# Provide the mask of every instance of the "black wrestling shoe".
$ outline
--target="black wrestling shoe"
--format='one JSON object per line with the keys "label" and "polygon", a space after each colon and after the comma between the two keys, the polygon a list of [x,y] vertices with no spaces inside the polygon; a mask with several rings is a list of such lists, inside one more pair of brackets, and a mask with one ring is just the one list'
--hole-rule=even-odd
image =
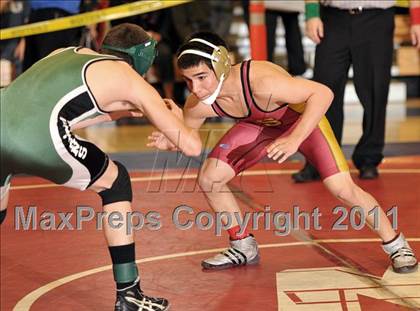
{"label": "black wrestling shoe", "polygon": [[316,169],[310,164],[306,163],[303,169],[296,173],[292,174],[292,178],[295,182],[296,183],[305,183],[320,180],[320,176]]}
{"label": "black wrestling shoe", "polygon": [[155,298],[146,296],[141,290],[139,285],[139,281],[137,281],[131,286],[117,291],[117,296],[115,306],[115,311],[160,311],[169,310],[169,303],[167,299],[161,298]]}
{"label": "black wrestling shoe", "polygon": [[377,168],[378,167],[372,166],[363,166],[365,167],[361,167],[359,171],[359,177],[360,179],[369,180],[378,178],[379,174]]}

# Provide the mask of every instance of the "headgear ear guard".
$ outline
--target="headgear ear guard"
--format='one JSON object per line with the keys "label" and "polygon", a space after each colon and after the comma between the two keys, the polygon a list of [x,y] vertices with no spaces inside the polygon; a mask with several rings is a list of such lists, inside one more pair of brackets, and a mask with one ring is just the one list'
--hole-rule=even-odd
{"label": "headgear ear guard", "polygon": [[186,54],[192,54],[204,57],[211,60],[212,66],[215,73],[216,77],[219,81],[222,79],[226,79],[229,74],[231,67],[231,65],[228,50],[223,46],[217,46],[203,39],[198,38],[194,38],[188,41],[191,42],[199,42],[204,44],[213,48],[212,54],[207,53],[199,50],[191,49],[184,50],[178,57],[178,59]]}
{"label": "headgear ear guard", "polygon": [[105,44],[101,47],[111,50],[124,53],[129,55],[132,59],[134,68],[140,75],[144,75],[152,65],[155,57],[157,54],[156,47],[157,43],[154,39],[150,38],[147,42],[127,48],[123,48],[106,45]]}

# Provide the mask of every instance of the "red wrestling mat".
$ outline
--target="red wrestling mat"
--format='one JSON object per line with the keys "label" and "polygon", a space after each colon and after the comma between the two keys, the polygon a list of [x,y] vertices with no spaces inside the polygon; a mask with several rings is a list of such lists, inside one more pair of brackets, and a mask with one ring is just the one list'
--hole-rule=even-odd
{"label": "red wrestling mat", "polygon": [[[216,237],[214,224],[207,230],[198,230],[196,223],[190,229],[182,230],[173,223],[172,216],[178,206],[185,205],[193,209],[192,215],[182,209],[179,219],[183,225],[189,220],[194,221],[201,211],[210,211],[202,193],[195,187],[194,172],[170,171],[161,178],[162,173],[139,172],[132,173],[135,210],[145,215],[153,210],[159,217],[160,229],[154,231],[144,227],[136,233],[137,256],[142,280],[142,287],[147,294],[169,298],[173,311],[273,310],[410,310],[409,306],[420,308],[420,274],[398,275],[388,270],[389,260],[381,249],[378,237],[365,226],[359,230],[352,227],[349,214],[339,223],[341,212],[333,215],[333,208],[340,204],[324,188],[321,182],[299,185],[292,183],[289,173],[301,166],[295,163],[287,163],[281,166],[269,163],[259,165],[233,181],[232,186],[244,212],[250,212],[250,226],[258,224],[258,229],[253,231],[261,247],[261,263],[257,266],[214,272],[202,272],[200,261],[227,246],[227,235],[223,232],[221,237]],[[112,310],[115,297],[110,261],[105,241],[95,219],[81,223],[77,230],[76,214],[77,206],[100,212],[100,200],[95,194],[57,187],[37,178],[22,177],[14,180],[9,202],[8,215],[1,229],[1,310]],[[361,181],[354,175],[356,182],[378,199],[385,210],[390,210],[395,224],[405,235],[416,252],[420,254],[420,195],[418,189],[420,182],[420,158],[415,157],[398,160],[387,160],[381,167],[381,178],[374,181]],[[300,229],[287,231],[287,226],[277,228],[284,229],[281,236],[275,235],[274,213],[281,211],[290,218],[289,228],[294,225]],[[292,219],[297,215],[297,211],[312,213],[315,207],[320,212],[317,229],[313,218],[309,218],[309,228],[304,229],[303,218],[299,224]],[[40,215],[47,212],[55,218],[55,223],[41,223]],[[36,223],[28,222],[29,229],[22,227],[31,210]],[[259,220],[251,221],[258,210],[266,207],[266,212]],[[64,213],[74,212],[60,228]],[[349,226],[347,230],[331,229],[336,224]]]}

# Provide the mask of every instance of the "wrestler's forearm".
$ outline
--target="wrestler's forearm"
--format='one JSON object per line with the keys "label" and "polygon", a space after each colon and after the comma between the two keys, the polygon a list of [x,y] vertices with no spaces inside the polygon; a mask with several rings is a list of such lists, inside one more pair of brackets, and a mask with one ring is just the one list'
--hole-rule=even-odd
{"label": "wrestler's forearm", "polygon": [[106,115],[101,115],[94,118],[88,119],[82,121],[72,125],[71,128],[71,130],[75,130],[88,127],[93,125],[105,122],[108,122],[112,120],[109,114],[104,114]]}
{"label": "wrestler's forearm", "polygon": [[124,117],[141,117],[142,113],[138,110],[133,111],[127,110],[123,111],[118,111],[107,113],[109,114],[100,115],[94,118],[84,120],[73,125],[71,127],[72,130],[75,130],[91,126],[97,124],[105,122],[115,121]]}

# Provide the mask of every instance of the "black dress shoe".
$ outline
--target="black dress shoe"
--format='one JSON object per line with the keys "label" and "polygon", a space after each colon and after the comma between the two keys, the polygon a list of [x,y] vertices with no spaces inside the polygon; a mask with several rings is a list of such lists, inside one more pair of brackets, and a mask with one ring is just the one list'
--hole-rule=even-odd
{"label": "black dress shoe", "polygon": [[305,183],[320,180],[320,176],[316,169],[311,164],[307,163],[306,163],[303,169],[296,173],[292,174],[292,178],[295,182],[296,183]]}
{"label": "black dress shoe", "polygon": [[360,179],[369,180],[378,178],[379,174],[377,168],[378,167],[372,166],[363,166],[365,167],[361,167],[359,171],[359,177]]}

